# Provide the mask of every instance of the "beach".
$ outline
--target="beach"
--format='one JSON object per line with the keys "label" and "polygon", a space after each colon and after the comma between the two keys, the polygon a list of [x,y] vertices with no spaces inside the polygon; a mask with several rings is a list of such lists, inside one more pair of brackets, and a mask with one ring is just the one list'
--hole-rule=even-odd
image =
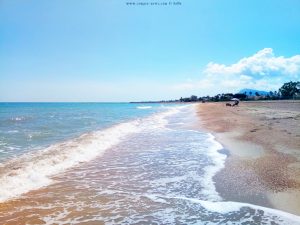
{"label": "beach", "polygon": [[[292,143],[286,143],[285,148],[265,150],[266,146],[258,142],[254,142],[251,135],[245,135],[246,141],[236,135],[244,133],[239,123],[245,124],[244,128],[251,129],[251,134],[260,132],[257,124],[251,122],[251,128],[244,114],[248,110],[242,102],[240,107],[230,108],[223,108],[222,104],[207,103],[203,104],[152,104],[146,105],[122,103],[2,103],[3,112],[0,116],[1,149],[0,176],[0,224],[120,224],[247,224],[251,222],[262,224],[298,225],[300,220],[296,198],[297,184],[295,173],[297,172],[297,160],[292,153],[286,154],[292,149],[300,149]],[[270,136],[270,143],[273,138],[281,138],[277,136]],[[277,117],[283,115],[280,110]],[[299,135],[292,131],[290,135]],[[289,113],[295,112],[289,108]]]}
{"label": "beach", "polygon": [[300,215],[300,130],[299,126],[300,114],[300,101],[254,101],[252,102],[240,102],[239,107],[226,107],[224,102],[214,103],[202,103],[197,106],[197,113],[199,117],[199,127],[213,134],[226,150],[228,157],[225,163],[225,168],[218,173],[214,178],[217,190],[224,199],[229,201],[246,202],[282,210],[293,214]]}

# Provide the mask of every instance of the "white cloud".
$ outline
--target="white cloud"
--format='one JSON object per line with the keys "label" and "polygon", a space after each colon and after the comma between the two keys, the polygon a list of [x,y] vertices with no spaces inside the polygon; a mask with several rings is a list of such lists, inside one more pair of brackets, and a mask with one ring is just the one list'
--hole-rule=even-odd
{"label": "white cloud", "polygon": [[176,89],[187,89],[196,91],[201,94],[214,94],[222,92],[235,92],[245,88],[251,88],[263,90],[276,90],[285,82],[292,80],[299,80],[300,70],[300,55],[296,55],[291,57],[275,56],[272,48],[266,48],[259,51],[255,54],[249,57],[242,58],[237,62],[230,65],[226,65],[212,62],[208,63],[204,70],[202,72],[202,79],[196,82],[187,82],[173,87]]}

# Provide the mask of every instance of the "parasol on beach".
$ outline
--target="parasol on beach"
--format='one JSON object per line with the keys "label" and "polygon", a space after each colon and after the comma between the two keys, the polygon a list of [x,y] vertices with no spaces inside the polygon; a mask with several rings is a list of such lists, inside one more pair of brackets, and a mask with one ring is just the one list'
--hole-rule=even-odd
{"label": "parasol on beach", "polygon": [[241,101],[237,98],[232,98],[231,101]]}

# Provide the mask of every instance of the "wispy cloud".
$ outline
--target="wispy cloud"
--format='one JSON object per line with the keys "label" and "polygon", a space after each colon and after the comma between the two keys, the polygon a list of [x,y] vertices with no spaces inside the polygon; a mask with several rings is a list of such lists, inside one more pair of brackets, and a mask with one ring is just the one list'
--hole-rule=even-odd
{"label": "wispy cloud", "polygon": [[193,82],[191,81],[173,86],[175,89],[182,90],[186,90],[188,89],[192,91],[199,90],[196,92],[211,94],[228,91],[233,92],[238,91],[243,88],[252,88],[264,90],[276,90],[285,82],[291,80],[299,80],[300,70],[300,55],[296,55],[291,57],[275,56],[272,48],[264,48],[252,56],[243,58],[231,65],[226,65],[212,62],[208,63],[202,72],[202,79]]}

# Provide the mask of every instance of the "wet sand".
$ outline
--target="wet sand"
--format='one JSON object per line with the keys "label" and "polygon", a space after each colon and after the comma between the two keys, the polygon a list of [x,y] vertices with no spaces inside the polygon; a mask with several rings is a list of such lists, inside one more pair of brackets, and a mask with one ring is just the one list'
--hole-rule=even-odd
{"label": "wet sand", "polygon": [[298,215],[300,215],[300,108],[300,101],[257,101],[255,102],[241,102],[238,107],[226,107],[224,102],[220,103],[202,103],[197,106],[197,112],[199,116],[200,126],[205,128],[206,131],[213,133],[225,148],[229,150],[229,156],[226,162],[225,168],[215,176],[216,186],[222,197],[226,200],[245,202],[274,208]]}

